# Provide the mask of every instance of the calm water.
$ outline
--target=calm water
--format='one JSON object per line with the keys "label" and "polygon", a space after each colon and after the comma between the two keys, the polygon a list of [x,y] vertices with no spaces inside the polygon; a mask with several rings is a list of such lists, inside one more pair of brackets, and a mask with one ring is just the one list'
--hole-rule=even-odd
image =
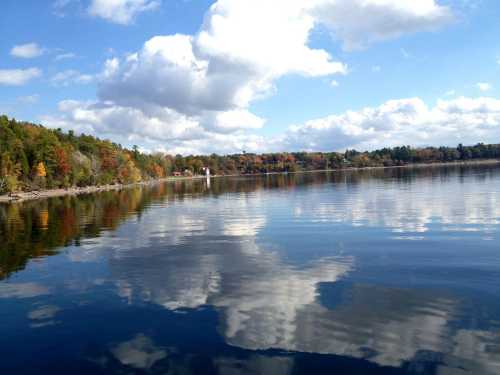
{"label": "calm water", "polygon": [[78,197],[67,197],[0,207],[0,374],[66,374],[89,373],[236,374],[500,374],[500,167],[466,167],[434,168],[423,170],[384,170],[344,173],[269,176],[256,178],[234,178],[179,182]]}

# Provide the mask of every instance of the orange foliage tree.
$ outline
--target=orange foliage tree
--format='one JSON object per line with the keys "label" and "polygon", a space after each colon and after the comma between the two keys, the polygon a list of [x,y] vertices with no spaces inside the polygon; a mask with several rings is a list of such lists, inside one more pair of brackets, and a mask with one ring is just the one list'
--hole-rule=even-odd
{"label": "orange foliage tree", "polygon": [[56,150],[56,158],[58,171],[60,175],[64,177],[67,176],[70,171],[71,167],[70,163],[69,162],[68,154],[66,152],[62,147],[58,147]]}

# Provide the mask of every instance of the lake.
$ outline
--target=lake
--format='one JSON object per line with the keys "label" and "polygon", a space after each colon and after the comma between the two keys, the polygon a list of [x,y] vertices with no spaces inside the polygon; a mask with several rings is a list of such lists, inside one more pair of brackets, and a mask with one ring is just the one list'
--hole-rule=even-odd
{"label": "lake", "polygon": [[394,169],[221,178],[207,180],[185,180],[74,197],[70,196],[0,206],[0,374],[137,374],[500,374],[500,166],[454,166],[417,169]]}

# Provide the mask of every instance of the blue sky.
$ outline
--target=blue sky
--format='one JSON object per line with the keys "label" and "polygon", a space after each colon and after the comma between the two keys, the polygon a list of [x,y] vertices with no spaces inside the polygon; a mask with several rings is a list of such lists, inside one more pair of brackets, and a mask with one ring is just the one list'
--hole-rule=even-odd
{"label": "blue sky", "polygon": [[498,142],[500,134],[500,49],[498,45],[500,6],[495,0],[420,1],[404,0],[222,0],[216,1],[190,0],[4,0],[0,18],[0,112],[16,118],[92,134],[130,146],[137,143],[145,151],[193,153],[256,151],[341,150],[347,148],[370,149],[401,144],[428,145],[485,142]]}

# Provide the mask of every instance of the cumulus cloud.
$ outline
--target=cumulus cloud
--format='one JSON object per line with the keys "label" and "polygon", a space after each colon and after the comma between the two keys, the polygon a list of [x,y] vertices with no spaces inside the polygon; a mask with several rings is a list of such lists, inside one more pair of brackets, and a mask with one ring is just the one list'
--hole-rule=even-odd
{"label": "cumulus cloud", "polygon": [[40,47],[35,43],[26,43],[28,44],[17,45],[12,48],[10,52],[11,56],[28,59],[33,58],[40,56],[44,53],[44,49]]}
{"label": "cumulus cloud", "polygon": [[41,76],[42,74],[41,70],[37,68],[29,68],[27,69],[0,69],[0,85],[19,86],[26,84],[29,81],[33,79]]}
{"label": "cumulus cloud", "polygon": [[159,0],[93,0],[89,6],[88,11],[91,16],[99,17],[111,22],[125,25],[129,24],[133,21],[137,14],[147,11],[150,11],[158,8],[161,3]]}
{"label": "cumulus cloud", "polygon": [[[292,145],[296,130],[292,130],[283,136],[265,140],[260,136],[249,134],[249,130],[261,128],[266,120],[250,112],[249,108],[252,103],[276,92],[275,82],[281,77],[294,74],[306,77],[329,77],[336,74],[348,74],[347,65],[335,59],[327,50],[311,47],[310,41],[313,30],[319,25],[329,28],[346,48],[356,48],[407,33],[432,30],[452,20],[452,11],[447,7],[438,5],[434,0],[415,1],[375,0],[352,1],[336,0],[219,0],[210,7],[198,32],[193,35],[178,34],[153,37],[144,43],[141,49],[124,57],[115,57],[106,61],[98,82],[98,100],[92,103],[78,103],[69,108],[66,104],[59,117],[46,117],[48,125],[67,126],[120,140],[127,145],[140,139],[145,147],[186,153],[211,152],[259,151]],[[88,12],[120,23],[129,23],[138,12],[156,7],[156,1],[134,0],[93,0]],[[357,125],[349,125],[355,132]],[[356,134],[349,134],[354,142]],[[331,145],[344,144],[346,140]]]}
{"label": "cumulus cloud", "polygon": [[500,100],[491,98],[469,98],[462,97],[451,100],[441,100],[433,107],[428,107],[420,98],[415,98],[389,101],[376,108],[367,108],[357,111],[349,111],[342,114],[309,121],[304,124],[291,127],[281,138],[279,143],[281,149],[294,150],[314,150],[318,151],[343,150],[347,148],[354,148],[362,150],[409,144],[417,146],[450,144],[455,145],[459,143],[474,143],[498,139],[500,135]]}
{"label": "cumulus cloud", "polygon": [[[271,2],[260,0],[250,2],[239,0],[220,0],[210,8],[200,32],[193,36],[181,34],[155,37],[146,42],[139,52],[132,54],[122,61],[112,60],[108,62],[100,92],[100,98],[121,104],[137,106],[154,105],[171,108],[186,114],[194,114],[204,111],[221,111],[247,107],[251,101],[272,92],[274,80],[284,75],[295,73],[313,77],[347,72],[345,65],[336,61],[324,50],[310,48],[307,41],[314,26],[314,18],[304,12],[303,2],[295,1],[285,5],[283,1]],[[257,19],[260,27],[254,27]]]}
{"label": "cumulus cloud", "polygon": [[[318,76],[345,72],[345,66],[337,62],[333,62],[329,54],[323,50],[309,48],[308,43],[309,36],[317,21],[310,11],[311,6],[314,2],[299,0],[279,0],[271,2],[263,0],[249,2],[242,0],[220,0],[211,7],[208,13],[203,27],[197,38],[197,45],[202,53],[239,62],[253,67],[257,70],[267,70],[270,74],[278,76],[290,73],[297,73],[309,76]],[[255,27],[257,21],[259,27]]]}
{"label": "cumulus cloud", "polygon": [[[263,0],[251,2],[221,0],[211,7],[199,32],[195,35],[180,34],[154,37],[147,41],[140,50],[123,58],[108,59],[99,78],[98,101],[68,107],[67,103],[62,104],[62,115],[58,118],[45,118],[49,124],[70,124],[74,127],[97,134],[127,135],[126,144],[133,140],[140,139],[147,143],[166,144],[166,148],[185,152],[209,150],[204,144],[209,142],[211,147],[220,146],[224,150],[251,150],[257,147],[259,137],[243,134],[245,130],[262,128],[265,120],[248,111],[250,103],[274,92],[274,80],[288,74],[298,74],[310,77],[317,77],[346,72],[346,65],[335,60],[324,50],[309,48],[308,41],[315,22],[312,16],[303,11],[305,6],[303,1],[271,3]],[[61,75],[56,81],[65,81]],[[259,28],[254,27],[259,18]]]}
{"label": "cumulus cloud", "polygon": [[[274,92],[274,81],[280,77],[289,74],[298,74],[310,77],[317,77],[346,72],[346,65],[334,60],[325,50],[313,49],[308,46],[309,37],[315,23],[314,18],[303,10],[307,7],[303,1],[288,2],[280,1],[275,3],[262,0],[252,2],[220,0],[211,7],[199,32],[195,35],[184,35],[180,34],[154,37],[147,41],[142,49],[123,58],[113,58],[106,61],[100,80],[98,94],[99,100],[93,104],[81,103],[82,107],[63,112],[63,117],[58,119],[51,118],[51,122],[74,122],[76,126],[101,134],[102,129],[109,133],[123,133],[125,126],[132,132],[129,137],[138,137],[170,143],[169,147],[186,151],[200,149],[198,144],[210,140],[226,149],[230,145],[234,148],[244,147],[249,150],[256,146],[255,137],[242,135],[243,130],[261,128],[266,120],[249,112],[248,108],[251,102]],[[123,125],[126,121],[135,120],[135,125]],[[240,141],[245,137],[251,140],[243,145]],[[255,29],[255,22],[258,18],[260,27]],[[120,124],[116,129],[111,128],[113,123]],[[182,145],[175,144],[181,139],[185,140]]]}
{"label": "cumulus cloud", "polygon": [[[263,2],[244,2],[238,7],[223,1],[214,6],[202,31],[196,36],[180,35],[158,36],[147,41],[140,52],[130,55],[122,61],[114,59],[107,62],[103,80],[99,92],[100,98],[119,104],[147,109],[153,106],[167,107],[188,115],[198,114],[204,111],[221,111],[245,108],[254,100],[273,91],[273,80],[287,74],[297,73],[309,76],[320,76],[347,72],[343,63],[333,61],[327,51],[311,49],[306,45],[313,23],[305,16],[296,15],[296,21],[286,14],[259,21],[260,35],[253,34],[255,18],[247,17],[252,11],[266,14]],[[283,34],[270,38],[277,26],[274,21],[286,26]],[[244,23],[243,18],[252,20]]]}
{"label": "cumulus cloud", "polygon": [[45,116],[41,117],[41,121],[50,126],[111,139],[125,145],[140,144],[145,151],[157,151],[186,154],[201,153],[208,154],[213,152],[226,153],[245,150],[257,152],[265,141],[261,136],[247,134],[243,132],[244,127],[251,129],[261,126],[264,120],[246,111],[221,112],[214,115],[199,116],[189,117],[167,108],[157,109],[154,114],[146,114],[140,109],[96,102],[86,102],[67,100],[59,103],[59,117]]}
{"label": "cumulus cloud", "polygon": [[247,124],[248,130],[259,126],[261,121],[249,112],[220,112],[221,118],[190,117],[168,109],[157,110],[154,115],[148,115],[138,109],[107,104],[66,101],[60,103],[59,108],[63,115],[59,117],[44,117],[42,121],[53,126],[108,137],[126,145],[142,144],[146,150],[186,154],[198,153],[207,154],[214,152],[226,154],[245,150],[249,152],[290,151],[340,151],[353,148],[364,150],[410,144],[416,146],[469,144],[492,141],[500,137],[500,100],[491,98],[472,98],[461,97],[448,100],[439,100],[435,106],[430,107],[418,98],[391,100],[377,107],[370,107],[309,121],[303,124],[294,125],[280,135],[269,137],[247,133],[241,124]]}
{"label": "cumulus cloud", "polygon": [[88,74],[83,74],[75,70],[70,69],[57,73],[51,77],[51,81],[52,85],[57,86],[68,86],[72,84],[87,84],[93,81],[94,77]]}
{"label": "cumulus cloud", "polygon": [[453,13],[449,7],[437,4],[435,0],[315,0],[314,14],[318,20],[332,29],[336,37],[341,40],[345,49],[358,49],[372,43],[398,37],[404,34],[426,31],[433,31],[453,21]]}

